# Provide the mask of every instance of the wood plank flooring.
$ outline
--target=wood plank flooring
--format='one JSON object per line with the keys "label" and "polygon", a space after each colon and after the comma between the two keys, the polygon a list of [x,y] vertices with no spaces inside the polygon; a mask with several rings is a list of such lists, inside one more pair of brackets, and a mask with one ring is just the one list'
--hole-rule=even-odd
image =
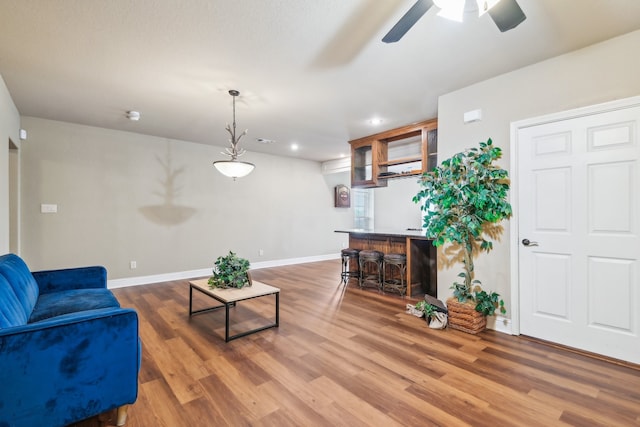
{"label": "wood plank flooring", "polygon": [[[490,331],[475,336],[454,330],[430,330],[424,321],[404,313],[407,300],[359,290],[353,281],[348,289],[338,286],[340,263],[336,260],[252,271],[253,278],[281,288],[280,327],[224,343],[224,310],[188,317],[188,281],[176,281],[113,290],[123,306],[135,308],[139,312],[143,352],[138,401],[129,409],[128,427],[269,426],[615,426],[640,425],[640,371],[522,338]],[[273,320],[274,298],[266,297],[240,303],[232,311],[232,319],[238,329],[251,328]],[[113,425],[113,413],[77,424],[82,427]],[[194,293],[194,309],[210,306],[214,300]]]}

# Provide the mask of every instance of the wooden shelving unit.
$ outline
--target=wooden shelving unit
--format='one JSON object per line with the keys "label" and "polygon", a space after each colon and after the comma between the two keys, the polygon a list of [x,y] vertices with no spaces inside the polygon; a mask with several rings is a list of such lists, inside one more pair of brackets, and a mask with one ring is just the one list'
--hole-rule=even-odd
{"label": "wooden shelving unit", "polygon": [[418,162],[422,160],[422,156],[414,156],[416,157],[411,157],[401,158],[393,160],[389,160],[384,162],[378,162],[379,166],[389,166],[405,164],[410,163]]}
{"label": "wooden shelving unit", "polygon": [[351,186],[367,188],[386,186],[389,179],[417,176],[434,167],[437,162],[437,119],[429,120],[409,125],[350,141],[352,161]]}

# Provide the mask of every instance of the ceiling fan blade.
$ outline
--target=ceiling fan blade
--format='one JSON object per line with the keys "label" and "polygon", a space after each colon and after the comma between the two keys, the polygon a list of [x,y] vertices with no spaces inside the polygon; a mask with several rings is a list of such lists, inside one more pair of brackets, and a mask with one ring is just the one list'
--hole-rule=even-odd
{"label": "ceiling fan blade", "polygon": [[505,32],[516,27],[526,19],[526,16],[518,4],[516,0],[501,0],[492,8],[488,12],[491,17],[501,32]]}
{"label": "ceiling fan blade", "polygon": [[433,6],[432,0],[418,0],[403,16],[384,37],[382,41],[386,43],[393,43],[399,41],[420,18]]}

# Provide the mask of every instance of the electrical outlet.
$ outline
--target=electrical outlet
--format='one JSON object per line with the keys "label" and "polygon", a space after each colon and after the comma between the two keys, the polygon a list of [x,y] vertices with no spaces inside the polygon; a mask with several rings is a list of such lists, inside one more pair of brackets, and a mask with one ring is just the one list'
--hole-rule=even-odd
{"label": "electrical outlet", "polygon": [[136,269],[137,267],[137,262],[135,261],[130,261],[130,269]]}
{"label": "electrical outlet", "polygon": [[263,256],[264,255],[264,251],[263,249],[259,249],[259,256]]}

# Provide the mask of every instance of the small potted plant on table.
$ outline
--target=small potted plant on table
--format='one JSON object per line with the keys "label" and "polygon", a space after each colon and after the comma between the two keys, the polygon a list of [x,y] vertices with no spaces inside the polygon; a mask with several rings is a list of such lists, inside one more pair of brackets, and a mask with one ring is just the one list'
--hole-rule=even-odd
{"label": "small potted plant on table", "polygon": [[486,143],[482,142],[475,148],[456,154],[431,171],[424,173],[420,181],[422,189],[412,200],[416,203],[422,202],[421,209],[424,213],[424,226],[427,238],[433,239],[433,246],[439,246],[450,243],[458,255],[453,258],[462,260],[463,270],[458,276],[463,279],[460,283],[456,282],[451,286],[454,297],[447,300],[447,307],[449,311],[449,326],[475,334],[486,327],[486,316],[495,314],[497,308],[503,315],[506,311],[499,294],[482,290],[480,281],[474,278],[474,257],[483,252],[489,252],[493,247],[490,239],[498,239],[503,230],[499,222],[510,217],[512,210],[507,198],[509,183],[507,171],[492,164],[501,157],[501,148],[493,146],[490,138]]}
{"label": "small potted plant on table", "polygon": [[250,265],[249,261],[243,258],[238,257],[234,252],[230,251],[228,255],[218,257],[214,265],[213,272],[213,276],[209,278],[208,283],[211,288],[242,288],[246,286],[251,286],[252,282],[249,271]]}

